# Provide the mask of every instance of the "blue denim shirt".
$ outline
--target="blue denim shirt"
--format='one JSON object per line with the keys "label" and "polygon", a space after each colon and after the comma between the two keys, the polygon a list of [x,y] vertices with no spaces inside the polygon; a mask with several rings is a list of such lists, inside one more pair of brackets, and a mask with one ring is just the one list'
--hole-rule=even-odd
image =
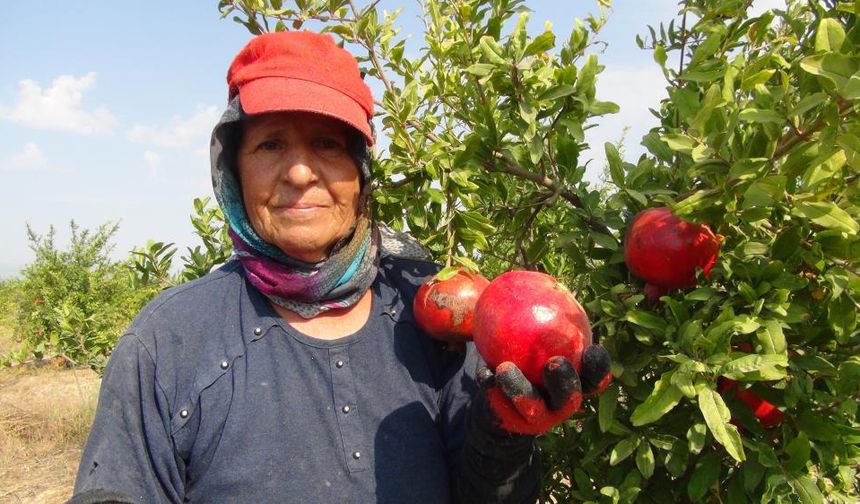
{"label": "blue denim shirt", "polygon": [[444,350],[444,346],[416,329],[412,315],[412,299],[419,285],[439,268],[431,263],[384,257],[372,291],[372,314],[363,329],[349,336],[331,341],[311,338],[293,329],[276,314],[265,298],[246,281],[240,264],[236,260],[198,280],[164,292],[142,310],[113,352],[104,375],[96,417],[82,459],[75,487],[76,492],[97,488],[118,490],[144,502],[303,502],[447,503],[451,501],[451,470],[464,439],[464,414],[476,387],[474,380],[475,352],[471,346],[466,354]]}

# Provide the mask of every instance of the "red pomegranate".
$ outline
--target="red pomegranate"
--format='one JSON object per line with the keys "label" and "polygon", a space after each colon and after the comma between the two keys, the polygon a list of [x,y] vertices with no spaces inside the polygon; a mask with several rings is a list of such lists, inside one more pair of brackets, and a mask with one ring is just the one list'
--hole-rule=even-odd
{"label": "red pomegranate", "polygon": [[625,238],[625,262],[631,272],[651,285],[649,296],[653,298],[670,289],[679,289],[691,287],[696,284],[696,269],[701,268],[707,278],[716,261],[720,245],[720,238],[713,233],[708,226],[685,222],[674,216],[668,207],[645,209],[636,215],[630,225]]}
{"label": "red pomegranate", "polygon": [[423,284],[419,289],[413,302],[413,312],[418,326],[432,337],[439,340],[449,342],[462,342],[472,340],[473,314],[477,300],[489,283],[485,277],[459,269],[453,276],[442,279],[435,276]]}
{"label": "red pomegranate", "polygon": [[539,386],[544,385],[543,366],[551,356],[565,356],[580,372],[582,351],[591,344],[591,327],[586,313],[570,292],[552,277],[543,273],[528,271],[511,271],[501,275],[491,282],[479,299],[475,311],[474,326],[474,341],[478,351],[492,370],[503,362],[510,361],[520,369],[529,381]]}
{"label": "red pomegranate", "polygon": [[784,413],[773,404],[761,398],[748,389],[740,389],[737,381],[723,377],[718,378],[718,391],[725,397],[729,398],[734,396],[747,406],[755,415],[763,427],[768,428],[776,427],[781,424],[784,418]]}

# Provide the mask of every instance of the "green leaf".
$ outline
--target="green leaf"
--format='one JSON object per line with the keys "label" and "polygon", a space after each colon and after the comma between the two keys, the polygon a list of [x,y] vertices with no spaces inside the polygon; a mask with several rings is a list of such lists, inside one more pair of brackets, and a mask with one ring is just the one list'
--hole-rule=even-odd
{"label": "green leaf", "polygon": [[614,416],[618,402],[618,388],[613,386],[608,388],[599,396],[598,407],[598,423],[601,432],[607,432],[614,422]]}
{"label": "green leaf", "polygon": [[652,313],[638,310],[632,310],[626,313],[625,319],[628,321],[640,326],[662,332],[666,327],[666,322],[660,317]]}
{"label": "green leaf", "polygon": [[470,271],[476,272],[480,271],[480,266],[471,259],[470,258],[457,255],[453,256],[454,262],[461,265],[466,269]]}
{"label": "green leaf", "polygon": [[557,85],[549,88],[537,97],[539,101],[554,101],[573,94],[577,91],[577,87],[573,85]]}
{"label": "green leaf", "polygon": [[713,190],[699,190],[679,202],[675,203],[672,208],[673,213],[678,217],[682,219],[697,212],[714,208],[716,204],[716,196]]}
{"label": "green leaf", "polygon": [[720,462],[714,453],[711,452],[700,458],[697,462],[688,482],[687,489],[688,495],[693,502],[698,502],[706,495],[711,487],[716,484],[719,478],[720,470]]}
{"label": "green leaf", "polygon": [[683,396],[682,392],[675,386],[671,384],[672,375],[675,371],[671,371],[663,374],[661,378],[656,382],[653,390],[649,397],[636,408],[630,418],[632,425],[638,427],[655,421],[659,419],[675,407]]}
{"label": "green leaf", "polygon": [[757,340],[766,354],[785,354],[787,348],[785,335],[784,335],[781,324],[775,320],[762,321],[762,327],[756,333]]}
{"label": "green leaf", "polygon": [[645,442],[641,442],[637,450],[636,457],[636,463],[637,467],[644,478],[648,479],[653,475],[655,464],[655,460],[653,452],[649,443]]}
{"label": "green leaf", "polygon": [[703,388],[698,395],[698,401],[700,410],[710,431],[716,440],[725,447],[727,452],[737,461],[745,461],[745,456],[741,439],[734,425],[729,424],[730,413],[721,396],[715,391],[709,388]]}
{"label": "green leaf", "polygon": [[789,113],[790,116],[799,116],[819,105],[827,101],[828,95],[823,92],[819,92],[804,97]]}
{"label": "green leaf", "polygon": [[668,134],[660,137],[669,147],[671,150],[685,153],[691,153],[693,148],[697,142],[692,138],[686,135],[676,134]]}
{"label": "green leaf", "polygon": [[619,246],[617,241],[614,237],[595,231],[589,233],[592,238],[595,242],[597,244],[604,248],[611,250],[618,250]]}
{"label": "green leaf", "polygon": [[716,294],[716,290],[712,288],[708,287],[703,287],[691,291],[685,295],[685,299],[691,301],[707,301],[713,298]]}
{"label": "green leaf", "polygon": [[480,63],[476,63],[466,68],[465,72],[481,77],[486,76],[490,74],[496,69],[496,65],[490,64]]}
{"label": "green leaf", "polygon": [[792,211],[793,215],[805,217],[811,220],[815,223],[829,229],[837,229],[845,232],[851,235],[855,235],[860,229],[860,225],[845,211],[832,202],[799,202]]}
{"label": "green leaf", "polygon": [[842,295],[835,299],[832,299],[827,308],[827,318],[829,326],[835,335],[837,341],[841,344],[847,344],[850,338],[857,326],[858,308],[848,295]]}
{"label": "green leaf", "polygon": [[620,107],[614,102],[602,101],[595,100],[590,103],[588,108],[588,112],[592,115],[596,116],[610,114],[618,113],[620,111]]}
{"label": "green leaf", "polygon": [[439,281],[444,281],[454,277],[462,269],[457,266],[447,266],[438,272],[433,278]]}
{"label": "green leaf", "polygon": [[840,172],[847,160],[845,150],[839,149],[834,152],[827,154],[826,156],[817,158],[813,164],[807,169],[803,176],[803,186],[808,190],[823,181],[830,180]]}
{"label": "green leaf", "polygon": [[837,19],[831,18],[823,18],[819,24],[816,34],[814,47],[816,52],[839,52],[843,44],[846,35],[843,28]]}
{"label": "green leaf", "polygon": [[688,430],[686,435],[690,453],[695,454],[699,454],[704,447],[705,442],[707,438],[707,428],[705,424],[700,422],[696,422]]}
{"label": "green leaf", "polygon": [[757,85],[764,84],[770,80],[772,76],[777,72],[773,69],[764,69],[744,79],[742,83],[741,88],[746,91],[749,91],[755,88]]}
{"label": "green leaf", "polygon": [[828,52],[807,57],[800,61],[800,67],[807,72],[824,78],[831,82],[837,89],[841,89],[847,85],[849,80],[858,70],[860,63],[856,57],[851,57],[832,52]]}
{"label": "green leaf", "polygon": [[549,31],[546,31],[534,39],[532,41],[526,48],[524,52],[523,57],[531,56],[548,51],[555,46],[555,36],[553,32]]}
{"label": "green leaf", "polygon": [[731,379],[741,381],[755,381],[776,380],[785,378],[788,364],[788,357],[784,354],[772,354],[766,355],[750,354],[733,360],[723,365],[720,370],[719,374]]}
{"label": "green leaf", "polygon": [[780,124],[785,122],[785,118],[773,110],[761,110],[753,108],[749,108],[742,110],[739,114],[739,119],[743,121],[761,123],[773,123]]}
{"label": "green leaf", "polygon": [[811,476],[806,473],[795,478],[789,478],[788,482],[801,504],[824,504],[824,498]]}
{"label": "green leaf", "polygon": [[622,187],[624,183],[624,171],[621,156],[615,145],[607,141],[604,145],[606,157],[609,168],[610,176],[612,180],[617,186]]}
{"label": "green leaf", "polygon": [[840,93],[842,97],[848,100],[857,100],[860,96],[860,71],[851,76],[845,84],[841,87]]}
{"label": "green leaf", "polygon": [[505,60],[502,56],[504,52],[503,48],[499,45],[493,37],[489,36],[483,36],[479,41],[479,48],[486,59],[495,66],[507,66],[512,65],[510,61]]}
{"label": "green leaf", "polygon": [[838,440],[841,436],[839,432],[835,427],[832,422],[826,421],[822,421],[822,418],[818,415],[808,411],[804,411],[797,416],[797,421],[800,428],[810,440],[829,442]]}
{"label": "green leaf", "polygon": [[638,191],[629,188],[624,190],[633,200],[641,206],[644,207],[648,205],[648,201],[645,195]]}
{"label": "green leaf", "polygon": [[774,201],[780,198],[785,189],[787,178],[783,176],[770,176],[753,182],[745,192],[743,198],[742,209],[746,209],[756,207],[768,207],[773,205]]}
{"label": "green leaf", "polygon": [[621,462],[630,456],[638,443],[638,439],[634,438],[626,438],[615,445],[610,454],[610,466],[614,466]]}
{"label": "green leaf", "polygon": [[808,437],[804,432],[799,432],[785,447],[784,451],[789,458],[783,465],[786,470],[793,472],[798,472],[805,468],[807,463],[810,459],[811,447]]}

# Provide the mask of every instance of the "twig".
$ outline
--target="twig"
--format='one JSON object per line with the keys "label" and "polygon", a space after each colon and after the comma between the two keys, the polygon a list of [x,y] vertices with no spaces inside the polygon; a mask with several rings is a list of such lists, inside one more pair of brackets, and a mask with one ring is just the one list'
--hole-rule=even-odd
{"label": "twig", "polygon": [[[483,162],[483,168],[489,172],[505,173],[525,179],[535,183],[541,186],[558,192],[561,197],[577,208],[587,210],[580,197],[571,191],[563,189],[561,185],[552,179],[544,175],[537,174],[523,168],[508,160],[503,159],[499,154],[501,164],[488,161]],[[604,225],[592,217],[589,216],[585,221],[589,228],[604,234],[612,235],[610,230]]]}
{"label": "twig", "polygon": [[[800,142],[809,138],[809,136],[823,129],[829,123],[823,119],[819,119],[807,128],[803,130],[797,130],[796,128],[781,138],[776,149],[769,159],[775,161],[783,156]],[[838,105],[838,114],[841,115],[847,110],[853,107],[853,103],[840,99]]]}

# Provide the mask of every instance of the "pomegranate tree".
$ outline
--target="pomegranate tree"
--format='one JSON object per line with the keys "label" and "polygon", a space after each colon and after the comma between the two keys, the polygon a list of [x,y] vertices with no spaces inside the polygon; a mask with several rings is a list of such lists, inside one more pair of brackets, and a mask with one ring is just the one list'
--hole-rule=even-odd
{"label": "pomegranate tree", "polygon": [[691,287],[696,284],[696,270],[701,269],[707,278],[716,261],[720,245],[720,238],[712,232],[708,226],[685,222],[674,215],[668,207],[647,209],[637,214],[631,223],[625,237],[625,261],[630,271],[636,276],[646,281],[646,292],[651,299],[655,299],[670,289],[679,289]]}
{"label": "pomegranate tree", "polygon": [[468,272],[462,269],[458,269],[452,273],[444,271],[424,283],[419,289],[413,302],[413,312],[418,326],[433,338],[443,341],[457,343],[472,340],[473,326],[473,314],[478,298],[490,282],[479,274]]}
{"label": "pomegranate tree", "polygon": [[475,311],[474,322],[475,326],[474,341],[479,352],[491,369],[504,362],[511,362],[519,368],[530,382],[539,386],[544,386],[543,367],[549,358],[555,356],[565,356],[573,365],[577,372],[581,371],[583,350],[590,345],[592,340],[590,324],[586,313],[571,293],[551,276],[540,272],[524,271],[511,271],[501,275],[491,282],[479,299]]}

